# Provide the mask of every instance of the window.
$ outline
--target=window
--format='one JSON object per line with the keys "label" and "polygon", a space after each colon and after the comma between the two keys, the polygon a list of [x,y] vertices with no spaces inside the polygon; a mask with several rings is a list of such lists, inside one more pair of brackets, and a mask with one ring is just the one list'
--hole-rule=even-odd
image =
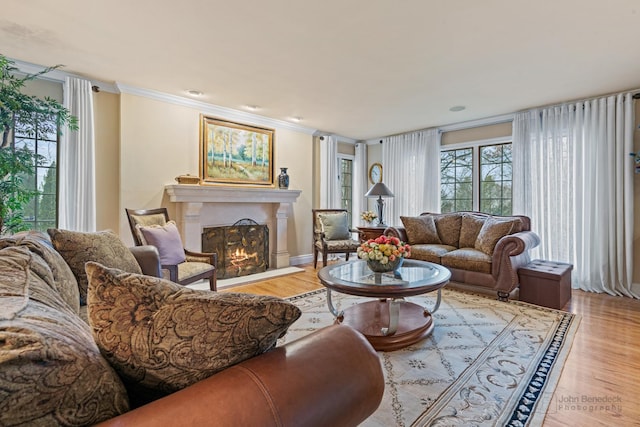
{"label": "window", "polygon": [[341,208],[347,210],[348,214],[348,224],[352,224],[352,201],[353,179],[353,158],[343,156],[339,156],[340,174],[339,176],[341,193]]}
{"label": "window", "polygon": [[13,149],[26,147],[40,160],[34,163],[33,167],[34,175],[23,177],[23,187],[29,190],[37,191],[41,193],[34,198],[25,207],[23,212],[25,224],[31,229],[44,231],[48,228],[55,228],[57,224],[57,181],[58,147],[57,128],[55,119],[47,119],[40,117],[38,122],[30,124],[23,124],[18,121],[15,126],[14,133]]}
{"label": "window", "polygon": [[449,212],[471,210],[476,210],[495,215],[512,215],[512,169],[511,142],[507,143],[483,145],[479,143],[464,147],[441,151],[441,212]]}

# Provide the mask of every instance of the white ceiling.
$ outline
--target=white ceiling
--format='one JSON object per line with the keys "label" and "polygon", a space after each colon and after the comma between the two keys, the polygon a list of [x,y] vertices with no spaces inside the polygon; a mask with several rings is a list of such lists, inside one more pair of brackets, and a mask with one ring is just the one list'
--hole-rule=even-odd
{"label": "white ceiling", "polygon": [[[200,101],[243,111],[248,104],[260,107],[254,114],[287,121],[300,116],[302,126],[356,139],[365,139],[514,112],[526,108],[621,91],[640,88],[640,0],[437,0],[235,0],[231,1],[199,0],[168,1],[164,0],[3,0],[0,9],[0,53],[12,58],[41,65],[65,64],[65,71],[94,79],[184,96],[189,88],[205,92]],[[464,112],[450,112],[450,106],[466,105]]]}

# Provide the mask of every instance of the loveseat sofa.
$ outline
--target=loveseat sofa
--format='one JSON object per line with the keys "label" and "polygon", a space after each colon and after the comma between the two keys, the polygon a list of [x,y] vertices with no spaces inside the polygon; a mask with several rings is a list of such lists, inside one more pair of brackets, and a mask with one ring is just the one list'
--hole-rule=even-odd
{"label": "loveseat sofa", "polygon": [[[366,339],[348,326],[332,325],[279,347],[274,345],[301,313],[297,307],[279,298],[192,290],[144,273],[159,274],[157,252],[152,246],[132,248],[135,256],[113,234],[52,232],[52,240],[38,232],[0,238],[0,425],[37,425],[174,426],[295,426],[358,425],[378,407],[385,386],[379,358]],[[86,277],[80,279],[74,274],[84,260]],[[82,292],[89,324],[80,317]],[[110,263],[134,269],[134,273],[112,267]],[[81,291],[79,282],[87,280],[87,288]],[[85,247],[73,248],[80,241]]]}
{"label": "loveseat sofa", "polygon": [[479,212],[456,212],[443,214],[423,213],[417,217],[401,217],[403,227],[390,227],[385,230],[384,235],[398,237],[412,246],[411,258],[440,264],[447,267],[451,272],[451,285],[478,291],[497,293],[499,299],[506,300],[517,292],[519,286],[517,270],[530,262],[529,251],[539,245],[540,240],[537,234],[531,231],[530,219],[525,216],[494,216]]}

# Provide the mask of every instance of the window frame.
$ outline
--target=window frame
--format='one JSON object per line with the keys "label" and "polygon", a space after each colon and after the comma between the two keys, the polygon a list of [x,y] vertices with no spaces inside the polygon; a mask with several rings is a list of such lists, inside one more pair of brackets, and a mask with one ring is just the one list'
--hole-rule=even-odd
{"label": "window frame", "polygon": [[[480,140],[476,140],[443,145],[440,146],[440,152],[447,151],[472,148],[472,209],[475,211],[480,211],[480,191],[481,179],[480,156],[480,147],[513,143],[513,135]],[[440,209],[442,206],[442,201],[440,204]],[[441,171],[441,179],[442,177],[442,169]]]}
{"label": "window frame", "polygon": [[[340,153],[337,154],[338,172],[338,183],[342,194],[343,185],[342,168],[342,161],[347,160],[351,161],[351,183],[350,181],[351,195],[350,205],[347,209],[348,219],[349,220],[348,224],[351,226],[353,219],[353,199],[354,195],[353,192],[355,180],[355,156],[350,154]],[[345,208],[342,205],[342,201],[346,199],[341,198],[341,208]]]}

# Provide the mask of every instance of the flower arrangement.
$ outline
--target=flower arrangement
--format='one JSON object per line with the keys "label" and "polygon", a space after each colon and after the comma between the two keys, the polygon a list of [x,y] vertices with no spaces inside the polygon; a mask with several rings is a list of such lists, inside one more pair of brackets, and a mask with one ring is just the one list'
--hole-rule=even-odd
{"label": "flower arrangement", "polygon": [[383,266],[397,263],[400,259],[411,256],[411,246],[400,241],[397,237],[388,237],[383,235],[375,239],[370,239],[360,245],[357,252],[358,258],[368,261],[376,261]]}
{"label": "flower arrangement", "polygon": [[372,211],[371,211],[368,210],[361,213],[361,218],[368,223],[373,221],[373,220],[377,218],[377,214]]}

